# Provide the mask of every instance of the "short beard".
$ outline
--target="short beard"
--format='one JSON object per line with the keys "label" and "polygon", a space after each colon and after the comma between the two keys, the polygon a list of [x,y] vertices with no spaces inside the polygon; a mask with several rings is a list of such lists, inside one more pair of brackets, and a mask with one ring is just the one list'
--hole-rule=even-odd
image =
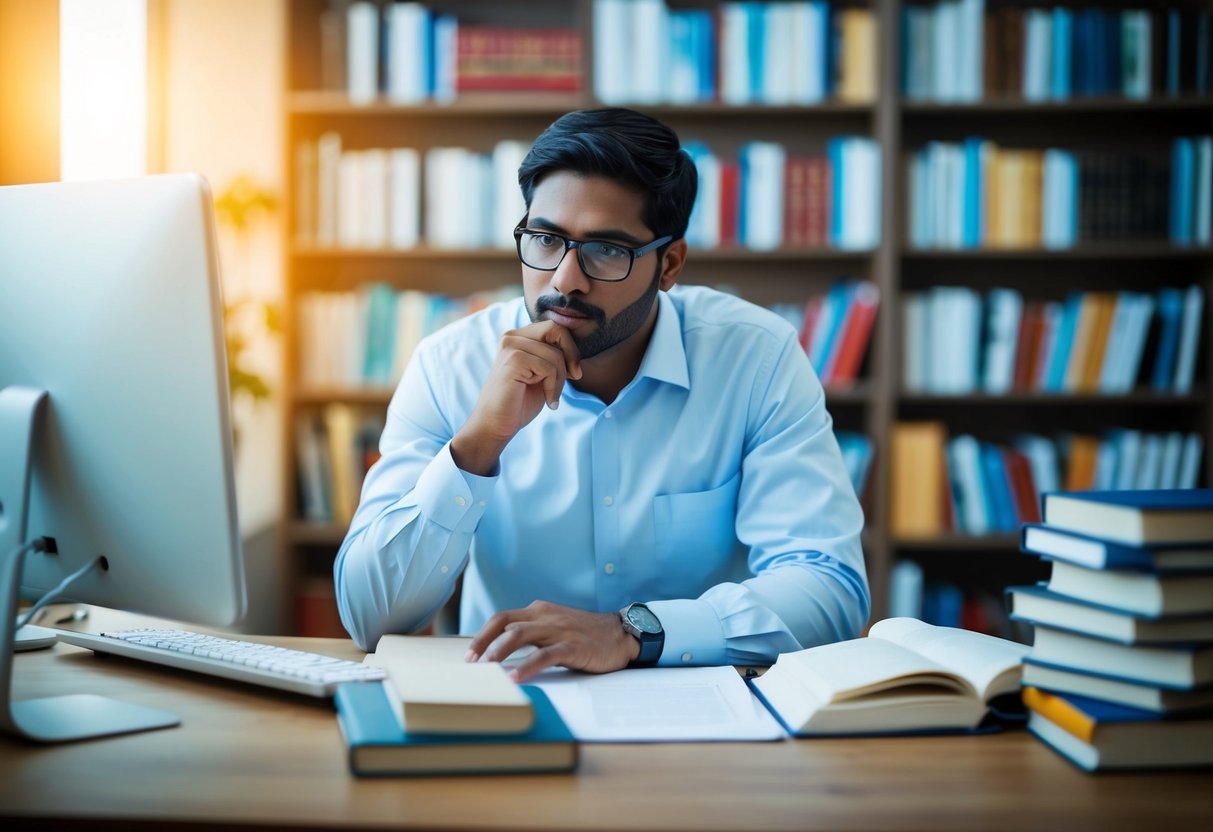
{"label": "short beard", "polygon": [[539,297],[532,308],[528,306],[528,312],[533,323],[540,321],[544,312],[550,309],[562,307],[591,318],[598,324],[597,328],[585,337],[574,336],[574,341],[579,350],[581,360],[589,359],[619,345],[637,332],[647,320],[660,287],[660,265],[658,267],[649,286],[641,297],[608,320],[602,309],[572,297],[566,297],[558,293]]}

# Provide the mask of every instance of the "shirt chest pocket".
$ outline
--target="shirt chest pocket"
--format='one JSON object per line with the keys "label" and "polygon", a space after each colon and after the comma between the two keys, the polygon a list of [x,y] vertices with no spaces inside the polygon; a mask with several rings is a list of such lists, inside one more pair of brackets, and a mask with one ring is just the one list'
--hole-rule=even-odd
{"label": "shirt chest pocket", "polygon": [[728,565],[730,557],[736,546],[735,519],[740,477],[740,472],[722,486],[706,491],[660,495],[654,498],[655,550],[664,577],[699,582],[706,588],[710,579]]}

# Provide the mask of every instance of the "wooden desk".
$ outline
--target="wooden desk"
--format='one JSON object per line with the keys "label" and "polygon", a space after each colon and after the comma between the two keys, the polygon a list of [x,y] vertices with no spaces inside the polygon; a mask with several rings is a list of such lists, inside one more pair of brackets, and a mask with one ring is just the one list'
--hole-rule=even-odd
{"label": "wooden desk", "polygon": [[[0,824],[47,828],[232,827],[576,830],[950,829],[1213,829],[1213,775],[1205,773],[1088,776],[1082,774],[1024,732],[976,737],[823,740],[741,744],[585,745],[577,774],[557,775],[361,780],[350,776],[331,704],[116,658],[96,658],[91,652],[60,644],[51,649],[15,657],[15,698],[91,692],[174,711],[184,720],[179,728],[58,746],[35,746],[0,737]],[[266,639],[347,659],[361,656],[348,640]]]}

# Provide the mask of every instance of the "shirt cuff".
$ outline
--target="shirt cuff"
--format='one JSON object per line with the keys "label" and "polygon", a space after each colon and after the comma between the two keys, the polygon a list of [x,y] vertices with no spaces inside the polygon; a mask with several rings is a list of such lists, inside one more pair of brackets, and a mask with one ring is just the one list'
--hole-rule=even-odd
{"label": "shirt cuff", "polygon": [[488,501],[497,482],[498,477],[481,477],[462,470],[455,463],[450,453],[450,446],[447,442],[421,474],[415,487],[413,497],[427,518],[441,526],[454,532],[473,532],[486,510]]}
{"label": "shirt cuff", "polygon": [[698,600],[645,601],[646,606],[655,614],[661,623],[665,634],[662,654],[658,662],[658,666],[716,666],[726,664],[725,638],[718,616],[709,603]]}

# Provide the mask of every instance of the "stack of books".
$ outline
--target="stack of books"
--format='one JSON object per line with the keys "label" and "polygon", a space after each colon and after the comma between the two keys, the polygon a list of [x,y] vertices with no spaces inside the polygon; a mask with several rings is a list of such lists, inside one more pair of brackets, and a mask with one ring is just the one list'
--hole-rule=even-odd
{"label": "stack of books", "polygon": [[1031,732],[1084,770],[1213,765],[1213,489],[1056,492],[1042,496],[1042,523],[1025,525],[1020,548],[1051,563],[1048,582],[1008,590],[1012,618],[1034,625],[1034,641],[1022,675]]}

